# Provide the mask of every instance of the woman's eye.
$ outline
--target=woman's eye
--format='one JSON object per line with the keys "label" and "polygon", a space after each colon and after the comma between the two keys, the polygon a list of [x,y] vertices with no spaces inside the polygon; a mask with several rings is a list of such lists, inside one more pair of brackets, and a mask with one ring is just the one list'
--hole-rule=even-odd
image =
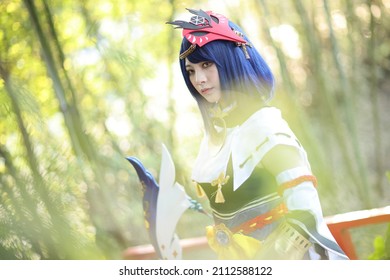
{"label": "woman's eye", "polygon": [[212,62],[204,62],[203,64],[203,68],[207,68],[211,66],[212,64]]}
{"label": "woman's eye", "polygon": [[194,72],[194,70],[187,70],[188,75],[192,75]]}

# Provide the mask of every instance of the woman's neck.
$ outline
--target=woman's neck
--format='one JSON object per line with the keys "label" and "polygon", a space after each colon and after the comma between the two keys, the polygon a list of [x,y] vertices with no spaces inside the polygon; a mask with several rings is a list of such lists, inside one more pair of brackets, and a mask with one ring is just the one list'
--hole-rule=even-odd
{"label": "woman's neck", "polygon": [[236,127],[234,126],[240,125],[246,121],[250,116],[263,107],[259,102],[255,102],[251,101],[253,102],[242,102],[236,103],[236,105],[230,109],[227,113],[224,118],[226,125],[226,127]]}

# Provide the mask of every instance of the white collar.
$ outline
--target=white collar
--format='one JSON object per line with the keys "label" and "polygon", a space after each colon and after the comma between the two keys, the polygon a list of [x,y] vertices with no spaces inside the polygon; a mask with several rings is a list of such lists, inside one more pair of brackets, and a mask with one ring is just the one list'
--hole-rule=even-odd
{"label": "white collar", "polygon": [[284,123],[279,109],[272,107],[266,107],[257,111],[252,115],[243,123],[239,126],[227,129],[226,138],[222,147],[215,148],[210,143],[209,136],[205,135],[201,143],[199,153],[194,165],[192,175],[192,179],[200,183],[209,183],[216,179],[222,173],[226,174],[227,166],[231,157],[233,165],[234,189],[237,189],[250,175],[255,167],[260,161],[263,155],[256,155],[255,160],[248,161],[243,164],[246,158],[254,154],[256,147],[265,140],[267,136]]}

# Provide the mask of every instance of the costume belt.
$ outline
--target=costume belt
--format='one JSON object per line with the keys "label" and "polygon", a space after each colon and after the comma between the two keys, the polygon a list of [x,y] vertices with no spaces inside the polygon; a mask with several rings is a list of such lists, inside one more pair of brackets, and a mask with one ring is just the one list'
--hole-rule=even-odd
{"label": "costume belt", "polygon": [[219,259],[252,259],[257,253],[261,247],[262,242],[254,238],[246,235],[269,224],[283,217],[286,212],[287,214],[287,207],[282,203],[277,206],[266,213],[255,217],[229,230],[223,223],[216,225],[206,227],[206,233],[209,245],[217,254]]}
{"label": "costume belt", "polygon": [[232,232],[238,233],[249,234],[252,232],[276,221],[285,215],[288,211],[287,207],[284,203],[280,203],[279,205],[267,212],[261,215],[259,215],[245,222],[240,225],[233,228],[232,227]]}

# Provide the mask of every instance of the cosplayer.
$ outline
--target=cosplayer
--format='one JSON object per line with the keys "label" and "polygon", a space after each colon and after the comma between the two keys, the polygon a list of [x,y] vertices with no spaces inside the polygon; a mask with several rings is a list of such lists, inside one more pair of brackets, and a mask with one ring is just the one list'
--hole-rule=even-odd
{"label": "cosplayer", "polygon": [[269,67],[241,29],[221,14],[188,9],[193,15],[189,23],[181,20],[168,23],[183,29],[183,38],[180,51],[180,66],[186,85],[197,103],[203,118],[205,132],[192,174],[199,195],[207,194],[213,214],[215,225],[207,228],[208,242],[221,259],[348,259],[336,242],[325,224],[316,188],[316,179],[311,171],[305,150],[282,117],[279,109],[266,106],[273,94],[274,82],[273,76]]}

